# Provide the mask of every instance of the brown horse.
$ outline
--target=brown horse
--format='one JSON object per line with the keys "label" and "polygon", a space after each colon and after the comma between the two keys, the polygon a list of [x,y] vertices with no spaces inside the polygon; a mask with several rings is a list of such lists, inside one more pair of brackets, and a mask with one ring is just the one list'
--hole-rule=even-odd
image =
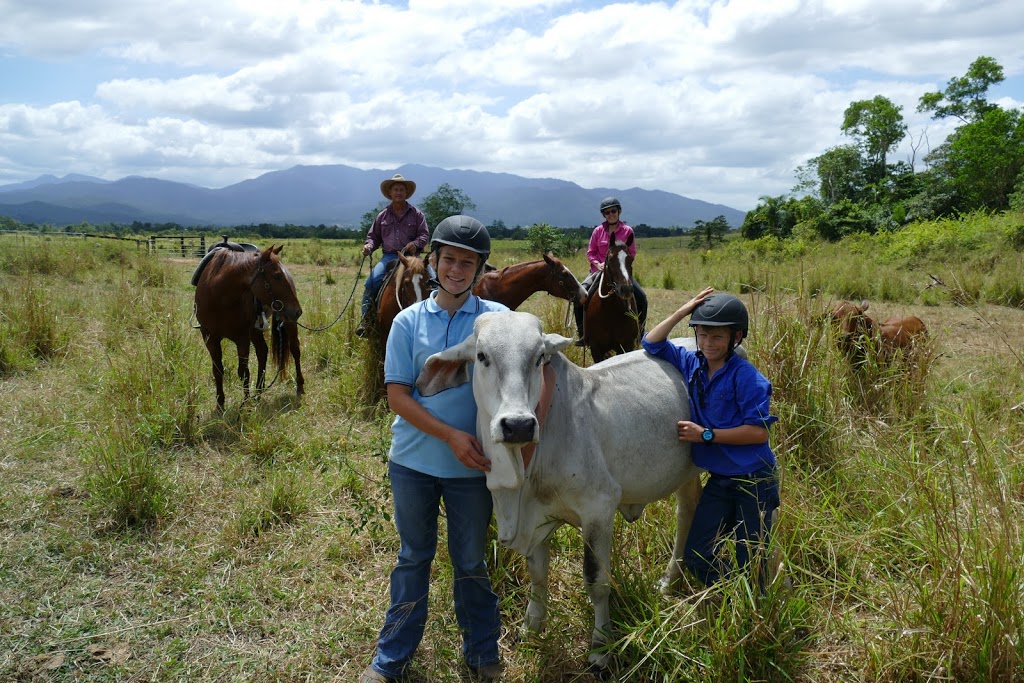
{"label": "brown horse", "polygon": [[544,291],[553,296],[570,301],[584,301],[585,292],[577,279],[561,261],[549,252],[544,254],[543,259],[516,264],[494,271],[485,273],[474,287],[473,292],[479,297],[501,303],[515,311],[531,294]]}
{"label": "brown horse", "polygon": [[376,325],[381,348],[385,346],[394,319],[400,311],[417,302],[425,299],[430,294],[429,275],[424,259],[414,255],[407,255],[403,252],[399,252],[395,268],[383,286],[378,303]]}
{"label": "brown horse", "polygon": [[206,346],[211,356],[219,409],[223,411],[225,400],[223,381],[224,371],[221,343],[225,338],[234,341],[238,351],[238,375],[242,382],[245,399],[249,397],[250,376],[248,362],[250,344],[255,347],[258,365],[256,390],[263,390],[268,350],[261,323],[265,320],[260,308],[272,314],[272,338],[273,354],[279,373],[284,372],[287,353],[291,352],[295,363],[297,395],[304,394],[304,381],[301,371],[296,321],[302,313],[292,277],[281,263],[279,256],[282,248],[271,246],[257,253],[232,251],[228,249],[218,249],[207,262],[197,281],[195,296],[196,317]]}
{"label": "brown horse", "polygon": [[611,353],[625,353],[637,348],[639,341],[639,315],[633,292],[632,265],[633,259],[628,250],[633,238],[632,233],[625,242],[611,241],[598,285],[586,305],[584,326],[594,363],[598,363],[608,358]]}

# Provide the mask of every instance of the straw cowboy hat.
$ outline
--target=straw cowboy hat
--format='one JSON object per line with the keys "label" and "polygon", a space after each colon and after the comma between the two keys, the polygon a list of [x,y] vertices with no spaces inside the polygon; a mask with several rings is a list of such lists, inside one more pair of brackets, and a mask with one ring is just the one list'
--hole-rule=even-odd
{"label": "straw cowboy hat", "polygon": [[395,174],[392,178],[382,181],[380,185],[381,192],[386,198],[390,199],[390,193],[392,186],[396,183],[402,183],[406,185],[407,191],[407,198],[411,198],[416,189],[416,183],[410,180],[406,179],[400,174]]}

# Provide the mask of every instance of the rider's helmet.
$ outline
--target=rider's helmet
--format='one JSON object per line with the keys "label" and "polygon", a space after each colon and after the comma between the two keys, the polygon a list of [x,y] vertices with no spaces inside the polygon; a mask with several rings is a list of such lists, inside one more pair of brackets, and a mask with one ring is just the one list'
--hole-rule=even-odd
{"label": "rider's helmet", "polygon": [[609,208],[617,208],[621,212],[622,208],[620,203],[618,199],[614,197],[608,197],[601,201],[600,206],[600,210],[602,214]]}
{"label": "rider's helmet", "polygon": [[444,219],[435,227],[431,240],[431,251],[436,253],[442,244],[464,248],[482,255],[476,272],[478,277],[490,253],[490,238],[486,227],[477,219],[464,215],[455,215]]}
{"label": "rider's helmet", "polygon": [[744,339],[748,336],[749,318],[745,304],[738,298],[730,294],[713,294],[705,299],[691,315],[689,324],[692,328],[698,325],[711,326],[729,326],[736,330],[741,331]]}

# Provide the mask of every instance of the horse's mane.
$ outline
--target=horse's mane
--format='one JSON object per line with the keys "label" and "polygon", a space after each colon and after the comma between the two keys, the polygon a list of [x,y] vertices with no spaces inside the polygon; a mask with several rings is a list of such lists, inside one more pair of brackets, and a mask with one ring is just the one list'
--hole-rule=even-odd
{"label": "horse's mane", "polygon": [[532,266],[542,261],[542,258],[530,261],[513,264],[490,272],[503,274],[508,273],[513,273],[530,266]]}

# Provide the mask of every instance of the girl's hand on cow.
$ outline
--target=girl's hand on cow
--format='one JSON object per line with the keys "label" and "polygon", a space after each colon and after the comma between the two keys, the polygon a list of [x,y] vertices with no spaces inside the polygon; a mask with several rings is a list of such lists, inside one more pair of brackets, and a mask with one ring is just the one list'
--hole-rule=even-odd
{"label": "girl's hand on cow", "polygon": [[705,428],[690,421],[680,421],[676,423],[679,441],[697,443],[702,441],[702,434]]}
{"label": "girl's hand on cow", "polygon": [[459,461],[467,467],[485,472],[490,472],[490,462],[485,456],[480,443],[475,436],[457,429],[452,429],[446,441]]}

